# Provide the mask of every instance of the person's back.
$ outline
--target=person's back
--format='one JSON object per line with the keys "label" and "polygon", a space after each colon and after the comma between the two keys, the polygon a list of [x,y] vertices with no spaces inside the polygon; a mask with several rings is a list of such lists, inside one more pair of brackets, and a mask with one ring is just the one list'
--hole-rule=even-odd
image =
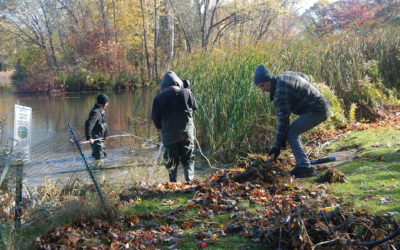
{"label": "person's back", "polygon": [[193,119],[193,112],[197,107],[194,97],[190,89],[180,88],[176,86],[172,86],[154,98],[154,104],[159,108],[152,110],[155,112],[152,116],[154,121],[158,121],[156,125],[157,128],[161,129],[163,138],[163,143],[166,145],[174,143],[193,136],[193,130],[194,126]]}
{"label": "person's back", "polygon": [[292,113],[299,115],[306,113],[313,113],[324,112],[327,110],[326,105],[330,106],[329,101],[313,86],[309,82],[308,76],[298,72],[286,71],[276,77],[276,84],[274,93],[273,100],[275,104],[284,101]]}
{"label": "person's back", "polygon": [[194,177],[194,134],[193,111],[197,109],[197,103],[192,92],[189,88],[185,88],[181,79],[173,71],[168,71],[165,75],[161,83],[161,88],[163,92],[155,97],[153,104],[152,115],[152,119],[156,127],[161,130],[163,143],[166,149],[165,157],[168,162],[166,166],[168,170],[170,181],[177,182],[177,168],[180,162],[182,162],[184,169],[185,181],[190,182]]}

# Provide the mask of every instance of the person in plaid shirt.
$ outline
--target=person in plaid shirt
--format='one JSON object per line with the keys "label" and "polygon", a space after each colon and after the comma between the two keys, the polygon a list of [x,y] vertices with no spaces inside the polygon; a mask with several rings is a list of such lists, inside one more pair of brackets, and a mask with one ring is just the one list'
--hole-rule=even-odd
{"label": "person in plaid shirt", "polygon": [[[302,73],[287,71],[275,77],[264,65],[259,65],[256,70],[253,81],[255,85],[263,91],[270,93],[270,100],[274,102],[277,114],[278,124],[273,146],[269,153],[275,159],[279,156],[281,148],[286,146],[286,139],[290,145],[296,161],[296,167],[289,173],[297,178],[303,178],[316,175],[316,169],[310,165],[310,161],[305,152],[301,139],[301,134],[316,126],[329,118],[331,104],[318,90],[309,83],[309,77]],[[290,125],[290,118],[291,112],[300,116]]]}

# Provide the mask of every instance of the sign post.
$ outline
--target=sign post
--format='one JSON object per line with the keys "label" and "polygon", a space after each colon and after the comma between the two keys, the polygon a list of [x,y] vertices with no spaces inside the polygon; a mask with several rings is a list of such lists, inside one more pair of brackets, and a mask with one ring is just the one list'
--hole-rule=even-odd
{"label": "sign post", "polygon": [[30,156],[31,134],[32,109],[32,108],[24,106],[19,105],[15,105],[14,108],[14,147],[16,156],[21,155],[21,160],[29,160]]}
{"label": "sign post", "polygon": [[14,219],[16,228],[20,228],[21,224],[22,206],[22,192],[23,170],[23,164],[24,160],[30,160],[31,132],[32,108],[19,105],[15,105],[14,108],[14,147],[16,154],[17,158],[16,169],[16,206]]}

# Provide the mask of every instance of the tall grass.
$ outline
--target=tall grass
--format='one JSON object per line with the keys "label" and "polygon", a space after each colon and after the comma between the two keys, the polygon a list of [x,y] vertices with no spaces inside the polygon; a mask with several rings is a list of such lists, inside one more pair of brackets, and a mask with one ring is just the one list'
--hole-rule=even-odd
{"label": "tall grass", "polygon": [[80,70],[74,73],[59,74],[58,78],[58,82],[64,86],[66,90],[71,91],[96,90],[108,90],[129,89],[127,88],[133,89],[141,86],[141,80],[139,76],[135,74],[123,71],[118,73],[112,73],[100,72],[94,73],[84,70]]}
{"label": "tall grass", "polygon": [[241,51],[215,51],[211,53],[193,55],[189,58],[179,61],[177,66],[179,75],[183,77],[191,80],[194,92],[199,104],[199,109],[196,113],[197,134],[201,144],[214,153],[222,153],[224,158],[230,158],[243,149],[256,144],[263,144],[268,145],[265,135],[258,138],[249,137],[249,131],[257,132],[261,135],[269,133],[267,124],[273,125],[273,118],[268,114],[271,114],[272,104],[252,85],[252,75],[260,56],[255,53],[250,49]]}
{"label": "tall grass", "polygon": [[[393,30],[367,35],[362,35],[345,33],[338,35],[320,38],[306,37],[283,43],[278,41],[256,46],[238,49],[214,50],[208,52],[183,56],[175,63],[174,70],[183,78],[191,80],[192,88],[199,103],[199,111],[196,112],[195,119],[198,137],[202,146],[226,159],[230,159],[242,151],[246,151],[268,147],[272,142],[273,138],[275,121],[274,108],[268,97],[255,88],[252,80],[255,69],[259,64],[263,64],[277,75],[285,71],[297,71],[305,73],[312,77],[314,82],[319,82],[333,90],[333,97],[342,110],[335,110],[342,113],[339,118],[345,121],[344,109],[348,109],[351,104],[368,99],[365,95],[374,95],[379,92],[379,96],[384,99],[381,80],[386,87],[400,87],[400,68],[399,55],[400,39]],[[373,59],[377,62],[373,72],[366,67]],[[367,79],[369,84],[359,84]],[[359,90],[367,87],[368,91]],[[370,91],[371,87],[378,92]]]}

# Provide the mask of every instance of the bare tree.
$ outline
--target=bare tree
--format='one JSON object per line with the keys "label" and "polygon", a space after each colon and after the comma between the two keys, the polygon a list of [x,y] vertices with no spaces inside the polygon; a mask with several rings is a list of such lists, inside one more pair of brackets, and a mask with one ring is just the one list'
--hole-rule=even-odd
{"label": "bare tree", "polygon": [[191,41],[190,41],[188,32],[184,24],[183,23],[181,18],[180,15],[176,14],[175,8],[172,0],[169,0],[169,2],[172,12],[177,19],[184,35],[185,40],[186,42],[186,46],[189,53],[193,52],[192,51],[192,48]]}
{"label": "bare tree", "polygon": [[104,42],[107,42],[108,40],[107,23],[107,21],[105,13],[104,4],[104,0],[100,0],[100,9],[102,14],[102,18],[104,31],[104,38],[105,36]]}
{"label": "bare tree", "polygon": [[54,64],[56,70],[58,70],[58,65],[55,53],[55,50],[53,40],[53,33],[52,20],[51,12],[54,11],[53,13],[54,15],[55,9],[56,8],[50,8],[50,13],[47,12],[47,10],[51,5],[52,7],[51,3],[50,3],[45,0],[44,1],[40,0],[39,0],[39,4],[42,11],[45,22],[46,29],[48,34],[49,43],[51,51],[51,57]]}
{"label": "bare tree", "polygon": [[158,49],[157,51],[158,45],[158,35],[159,31],[158,18],[158,9],[157,0],[154,0],[154,67],[155,77],[158,77],[158,60],[157,62],[158,54]]}
{"label": "bare tree", "polygon": [[169,36],[167,60],[167,62],[168,66],[171,62],[173,58],[174,52],[174,20],[172,14],[172,9],[170,5],[168,0],[166,1],[167,13],[167,29]]}
{"label": "bare tree", "polygon": [[[118,28],[117,27],[116,18],[116,11],[115,4],[115,0],[112,0],[113,11],[113,15],[114,29]],[[117,33],[115,31],[114,37],[115,35],[115,41],[117,44],[118,40]]]}
{"label": "bare tree", "polygon": [[149,58],[149,54],[147,44],[147,40],[146,27],[145,23],[146,23],[144,12],[143,3],[144,0],[140,0],[140,4],[142,17],[143,31],[143,41],[145,49],[145,56],[146,58],[147,70],[148,77],[150,80],[151,76],[150,63]]}
{"label": "bare tree", "polygon": [[[33,44],[38,46],[42,50],[46,60],[48,68],[51,69],[57,68],[58,64],[55,54],[55,48],[53,40],[53,17],[57,15],[54,11],[50,16],[48,9],[50,5],[46,3],[46,0],[19,0],[17,1],[9,1],[3,10],[3,19],[10,24],[14,28],[9,32],[12,32],[18,37],[29,44]],[[51,13],[54,10],[50,10]]]}

